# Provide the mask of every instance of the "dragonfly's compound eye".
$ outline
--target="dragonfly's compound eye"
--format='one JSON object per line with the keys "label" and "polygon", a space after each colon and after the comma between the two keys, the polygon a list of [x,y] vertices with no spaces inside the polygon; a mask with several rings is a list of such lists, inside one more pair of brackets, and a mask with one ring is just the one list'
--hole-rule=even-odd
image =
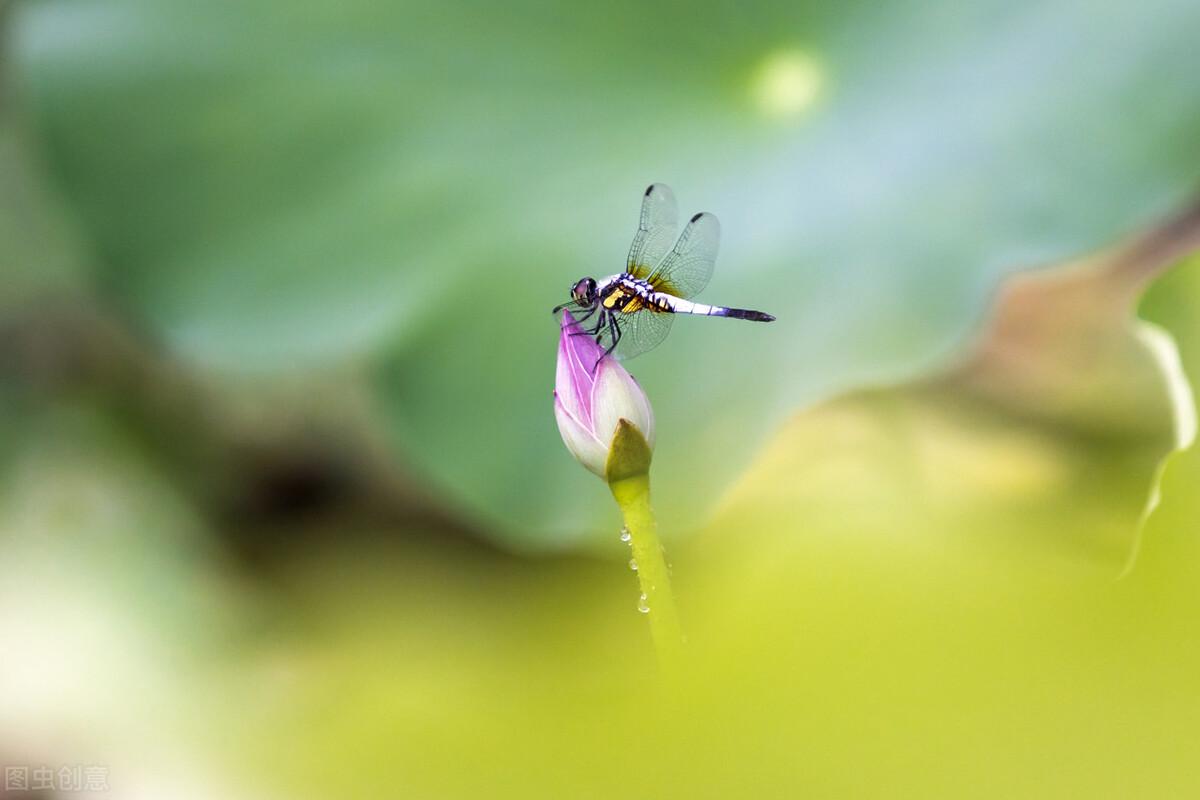
{"label": "dragonfly's compound eye", "polygon": [[590,277],[579,280],[572,286],[572,294],[576,301],[585,305],[590,305],[594,302],[596,293],[596,281]]}

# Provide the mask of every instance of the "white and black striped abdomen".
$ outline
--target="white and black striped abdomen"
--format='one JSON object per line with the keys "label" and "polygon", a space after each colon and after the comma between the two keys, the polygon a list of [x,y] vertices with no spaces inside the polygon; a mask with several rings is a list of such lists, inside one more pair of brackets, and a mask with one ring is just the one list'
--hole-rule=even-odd
{"label": "white and black striped abdomen", "polygon": [[772,315],[752,310],[715,306],[693,302],[662,293],[654,292],[654,305],[664,304],[671,312],[698,315],[725,317],[767,322],[775,319]]}

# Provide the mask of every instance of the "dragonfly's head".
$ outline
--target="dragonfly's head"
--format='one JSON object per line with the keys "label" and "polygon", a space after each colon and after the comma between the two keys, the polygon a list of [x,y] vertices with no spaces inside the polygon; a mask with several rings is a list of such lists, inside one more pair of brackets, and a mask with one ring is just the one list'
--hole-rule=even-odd
{"label": "dragonfly's head", "polygon": [[595,305],[597,298],[597,283],[592,277],[585,277],[576,282],[572,287],[571,292],[574,301],[585,308],[590,308]]}

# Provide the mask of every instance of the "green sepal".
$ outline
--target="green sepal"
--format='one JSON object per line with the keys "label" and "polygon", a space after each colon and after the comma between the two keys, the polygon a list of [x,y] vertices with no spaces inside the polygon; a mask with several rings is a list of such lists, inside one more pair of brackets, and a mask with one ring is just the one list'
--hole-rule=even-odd
{"label": "green sepal", "polygon": [[623,418],[618,421],[606,463],[606,479],[611,484],[633,477],[648,474],[652,457],[652,451],[644,436],[635,424]]}

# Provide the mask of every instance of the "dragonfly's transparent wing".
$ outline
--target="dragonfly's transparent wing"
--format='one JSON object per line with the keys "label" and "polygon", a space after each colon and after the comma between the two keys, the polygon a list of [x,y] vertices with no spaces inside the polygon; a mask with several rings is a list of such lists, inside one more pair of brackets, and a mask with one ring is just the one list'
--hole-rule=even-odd
{"label": "dragonfly's transparent wing", "polygon": [[662,342],[669,332],[675,316],[673,313],[658,311],[646,308],[630,314],[621,313],[616,317],[621,331],[621,336],[615,352],[619,360],[626,361],[652,349]]}
{"label": "dragonfly's transparent wing", "polygon": [[647,279],[656,291],[668,293],[681,298],[690,298],[703,290],[711,278],[719,245],[720,228],[717,218],[708,212],[695,215],[684,229],[673,249]]}
{"label": "dragonfly's transparent wing", "polygon": [[672,191],[667,185],[655,183],[648,187],[644,194],[638,230],[629,252],[626,271],[637,278],[645,279],[669,251],[676,235],[678,218],[677,205]]}

